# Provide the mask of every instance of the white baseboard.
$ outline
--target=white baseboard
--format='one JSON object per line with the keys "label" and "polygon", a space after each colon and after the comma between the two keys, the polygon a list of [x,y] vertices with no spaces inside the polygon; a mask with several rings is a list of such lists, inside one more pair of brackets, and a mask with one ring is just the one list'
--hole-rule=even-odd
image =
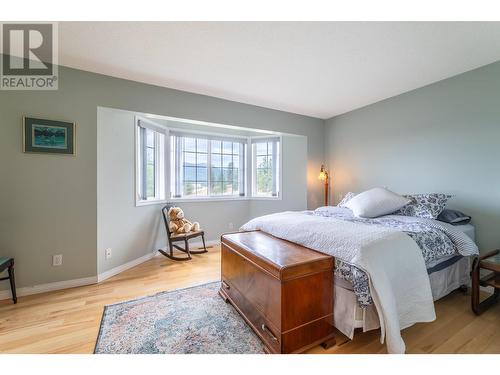
{"label": "white baseboard", "polygon": [[[64,289],[93,284],[97,282],[97,276],[91,276],[91,277],[62,281],[43,284],[31,286],[26,287],[16,288],[16,292],[18,297],[42,293]],[[5,290],[0,290],[0,300],[8,299],[12,298],[10,289]]]}
{"label": "white baseboard", "polygon": [[[157,251],[151,253],[99,274],[97,276],[49,283],[26,287],[17,288],[16,291],[18,297],[30,295],[65,289],[98,283],[140,264],[143,263],[157,255]],[[5,290],[0,290],[0,300],[11,299],[11,292],[9,288]],[[209,241],[206,241],[206,247],[219,245],[220,240],[213,240]],[[199,242],[194,242],[190,243],[190,248],[200,247],[204,246],[201,241]]]}
{"label": "white baseboard", "polygon": [[106,271],[97,275],[97,282],[101,282],[109,278],[136,266],[149,260],[155,256],[156,252],[153,252],[138,258],[116,267]]}
{"label": "white baseboard", "polygon": [[[152,258],[158,254],[157,251],[153,252],[114,268],[99,274],[98,274],[97,278],[97,282],[101,282],[109,278],[127,270],[144,262]],[[210,241],[206,241],[206,247],[218,245],[221,242],[217,240],[212,240]],[[202,247],[203,245],[201,241],[197,242],[190,242],[190,248],[192,249],[196,247]]]}

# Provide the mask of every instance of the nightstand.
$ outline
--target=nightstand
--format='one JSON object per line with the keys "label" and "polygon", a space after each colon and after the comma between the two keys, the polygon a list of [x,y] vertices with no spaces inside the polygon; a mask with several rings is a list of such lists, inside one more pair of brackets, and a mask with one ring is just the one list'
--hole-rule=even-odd
{"label": "nightstand", "polygon": [[[471,273],[472,279],[472,310],[478,315],[485,311],[489,307],[497,302],[500,298],[500,250],[497,249],[479,257],[474,260]],[[485,299],[484,301],[480,302],[480,286],[487,287],[493,287],[494,291],[492,295]],[[481,270],[485,270],[486,276],[481,277]]]}

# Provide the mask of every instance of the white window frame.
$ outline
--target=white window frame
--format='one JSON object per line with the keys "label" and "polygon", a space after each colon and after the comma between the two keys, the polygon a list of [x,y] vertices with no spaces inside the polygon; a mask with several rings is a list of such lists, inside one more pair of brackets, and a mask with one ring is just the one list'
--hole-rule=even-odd
{"label": "white window frame", "polygon": [[[282,135],[277,135],[275,136],[261,136],[251,137],[249,141],[251,145],[251,169],[252,173],[251,182],[251,194],[254,199],[273,200],[282,200],[282,166],[283,162],[282,149]],[[273,157],[273,182],[276,186],[273,188],[277,190],[276,195],[259,194],[257,188],[257,155],[255,150],[256,148],[255,144],[260,142],[270,142],[275,140],[279,143],[277,146],[277,152],[278,160],[276,160],[276,156]]]}
{"label": "white window frame", "polygon": [[[207,156],[207,170],[208,196],[182,197],[174,197],[175,191],[170,191],[168,196],[170,197],[169,201],[176,202],[212,201],[241,200],[247,200],[250,198],[248,186],[248,181],[250,177],[247,160],[249,151],[248,144],[248,137],[211,132],[207,132],[190,130],[182,130],[174,128],[168,128],[169,137],[167,142],[170,146],[170,136],[177,136],[208,139]],[[244,195],[216,195],[210,195],[211,191],[211,140],[219,140],[223,141],[243,144],[243,163],[240,163],[239,172],[239,176],[241,179],[241,165],[243,164],[244,167],[244,182],[240,181],[240,187],[244,189]],[[170,152],[166,163],[171,167],[172,161],[170,158]],[[177,180],[167,182],[170,189],[174,181],[177,183]],[[173,177],[169,173],[170,178]]]}
{"label": "white window frame", "polygon": [[[186,130],[178,128],[167,127],[156,123],[148,117],[135,116],[134,124],[135,144],[135,185],[134,198],[136,207],[155,204],[163,204],[167,202],[189,202],[247,200],[281,200],[283,187],[282,181],[283,171],[283,137],[278,134],[269,134],[262,136],[243,136],[193,130]],[[242,141],[244,152],[243,165],[245,169],[244,174],[244,183],[239,183],[245,190],[244,196],[228,195],[185,197],[175,198],[171,192],[171,167],[170,133],[177,134],[184,133],[186,137],[208,137],[224,139],[233,142]],[[279,145],[276,183],[278,187],[277,196],[258,195],[256,188],[256,155],[252,141],[261,139],[279,139]],[[156,142],[156,159],[160,165],[156,169],[155,184],[156,197],[143,200],[141,196],[141,165],[140,125],[163,135]],[[210,161],[211,149],[211,143],[209,140],[207,154],[207,173],[209,192],[211,187],[211,165]],[[169,118],[173,121],[183,121],[192,123],[188,120]],[[241,176],[241,163],[239,172]]]}
{"label": "white window frame", "polygon": [[[166,179],[168,175],[168,165],[166,157],[168,151],[169,145],[166,141],[168,138],[168,130],[164,127],[146,118],[139,116],[135,116],[134,122],[135,142],[135,205],[140,206],[154,204],[158,204],[167,202],[166,197],[168,196]],[[155,196],[144,199],[142,197],[142,186],[143,182],[142,175],[142,169],[143,169],[141,156],[142,152],[141,135],[140,136],[141,128],[150,129],[161,136],[155,135],[155,160],[157,165],[155,168]]]}

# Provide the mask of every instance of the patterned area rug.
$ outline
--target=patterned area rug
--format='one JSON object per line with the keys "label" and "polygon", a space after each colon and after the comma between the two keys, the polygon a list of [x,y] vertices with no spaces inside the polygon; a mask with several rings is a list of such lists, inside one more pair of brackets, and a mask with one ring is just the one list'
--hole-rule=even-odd
{"label": "patterned area rug", "polygon": [[219,281],[190,288],[161,293],[151,296],[112,305],[105,306],[100,329],[94,352],[98,354],[110,354],[127,353],[144,354],[165,353],[174,354],[187,353],[210,354],[242,353],[255,354],[264,353],[262,343],[231,304],[225,303],[218,293]]}

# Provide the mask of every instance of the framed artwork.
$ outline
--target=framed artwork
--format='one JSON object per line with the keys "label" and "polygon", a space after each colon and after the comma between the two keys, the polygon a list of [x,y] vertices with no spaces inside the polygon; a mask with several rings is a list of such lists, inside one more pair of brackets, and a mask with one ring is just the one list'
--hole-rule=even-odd
{"label": "framed artwork", "polygon": [[43,153],[76,155],[75,132],[75,124],[73,123],[28,117],[24,117],[23,122],[23,152],[34,153]]}

